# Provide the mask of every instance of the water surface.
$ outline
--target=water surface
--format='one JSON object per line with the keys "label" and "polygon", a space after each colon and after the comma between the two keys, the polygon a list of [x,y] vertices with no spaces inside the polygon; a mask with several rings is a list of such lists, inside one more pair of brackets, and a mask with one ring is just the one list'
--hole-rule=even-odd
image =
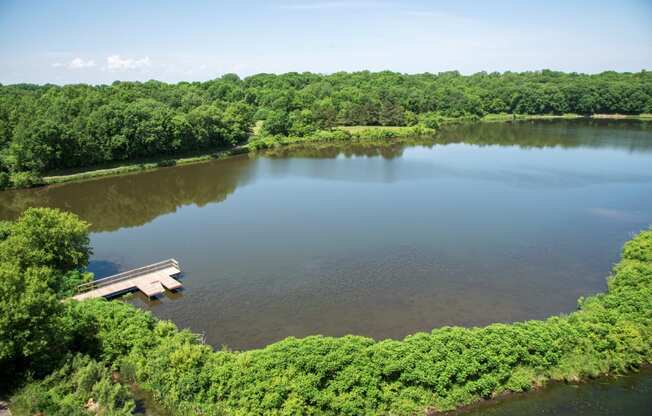
{"label": "water surface", "polygon": [[134,303],[195,332],[204,333],[209,344],[237,349],[257,348],[289,336],[362,334],[378,339],[395,338],[445,325],[475,325],[539,318],[576,309],[576,298],[605,290],[605,279],[624,241],[652,223],[652,128],[643,122],[567,121],[459,126],[435,138],[379,146],[365,143],[285,148],[258,157],[243,155],[226,160],[44,188],[0,193],[0,218],[14,218],[28,206],[53,206],[74,212],[92,223],[92,268],[100,277],[174,256],[184,268],[184,291],[150,303],[137,296]]}
{"label": "water surface", "polygon": [[538,391],[509,396],[473,406],[471,410],[455,413],[459,416],[618,416],[649,416],[652,412],[652,369],[646,368],[639,373],[631,374],[618,378],[604,377],[578,385],[570,384],[552,384]]}

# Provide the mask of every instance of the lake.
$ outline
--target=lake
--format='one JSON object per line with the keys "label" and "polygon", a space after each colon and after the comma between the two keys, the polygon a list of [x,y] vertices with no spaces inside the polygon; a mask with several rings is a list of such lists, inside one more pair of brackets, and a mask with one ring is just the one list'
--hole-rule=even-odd
{"label": "lake", "polygon": [[574,310],[579,297],[606,290],[606,278],[625,240],[652,223],[652,126],[641,122],[571,120],[465,125],[447,129],[436,138],[381,145],[363,143],[284,148],[258,156],[242,155],[225,160],[43,188],[0,193],[0,218],[14,218],[28,206],[50,206],[72,211],[93,224],[91,239],[94,250],[90,267],[99,277],[171,257],[181,261],[185,290],[151,302],[137,295],[132,302],[195,332],[204,333],[209,344],[237,349],[257,348],[289,336],[361,334],[379,339],[395,338],[445,325],[475,325],[541,318]]}

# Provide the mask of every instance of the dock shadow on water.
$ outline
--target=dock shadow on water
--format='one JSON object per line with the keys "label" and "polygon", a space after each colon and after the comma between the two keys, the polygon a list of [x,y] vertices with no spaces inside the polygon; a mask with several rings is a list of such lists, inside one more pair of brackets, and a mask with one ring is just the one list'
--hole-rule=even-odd
{"label": "dock shadow on water", "polygon": [[119,273],[125,270],[119,263],[114,261],[108,260],[97,259],[93,259],[89,261],[88,267],[88,271],[92,272],[97,280],[98,279],[114,275]]}

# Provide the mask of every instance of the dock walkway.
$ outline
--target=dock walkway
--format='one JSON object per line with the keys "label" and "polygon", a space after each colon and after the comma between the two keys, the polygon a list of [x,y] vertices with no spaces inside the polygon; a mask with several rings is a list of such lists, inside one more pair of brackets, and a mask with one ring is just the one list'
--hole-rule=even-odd
{"label": "dock walkway", "polygon": [[177,260],[173,259],[169,259],[153,264],[124,272],[78,286],[77,293],[72,299],[81,300],[103,297],[111,297],[138,289],[149,297],[154,297],[162,295],[166,289],[173,291],[182,287],[181,283],[171,276],[180,275],[181,269]]}

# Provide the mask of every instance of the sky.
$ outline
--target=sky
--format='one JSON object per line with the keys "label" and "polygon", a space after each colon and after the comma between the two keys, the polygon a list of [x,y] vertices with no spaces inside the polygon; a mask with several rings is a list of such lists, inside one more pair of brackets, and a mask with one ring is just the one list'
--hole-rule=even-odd
{"label": "sky", "polygon": [[591,1],[587,0],[398,1],[384,0],[349,0],[210,1],[92,0],[79,1],[51,0],[0,0],[0,83],[86,83],[99,84],[122,80],[160,80],[168,82],[209,80],[230,72],[245,76],[261,72],[274,73],[309,71],[323,73],[364,70],[389,70],[407,73],[437,72],[457,70],[464,74],[486,71],[519,71],[549,69],[573,72],[597,73],[607,70],[628,71],[652,70],[652,0]]}

